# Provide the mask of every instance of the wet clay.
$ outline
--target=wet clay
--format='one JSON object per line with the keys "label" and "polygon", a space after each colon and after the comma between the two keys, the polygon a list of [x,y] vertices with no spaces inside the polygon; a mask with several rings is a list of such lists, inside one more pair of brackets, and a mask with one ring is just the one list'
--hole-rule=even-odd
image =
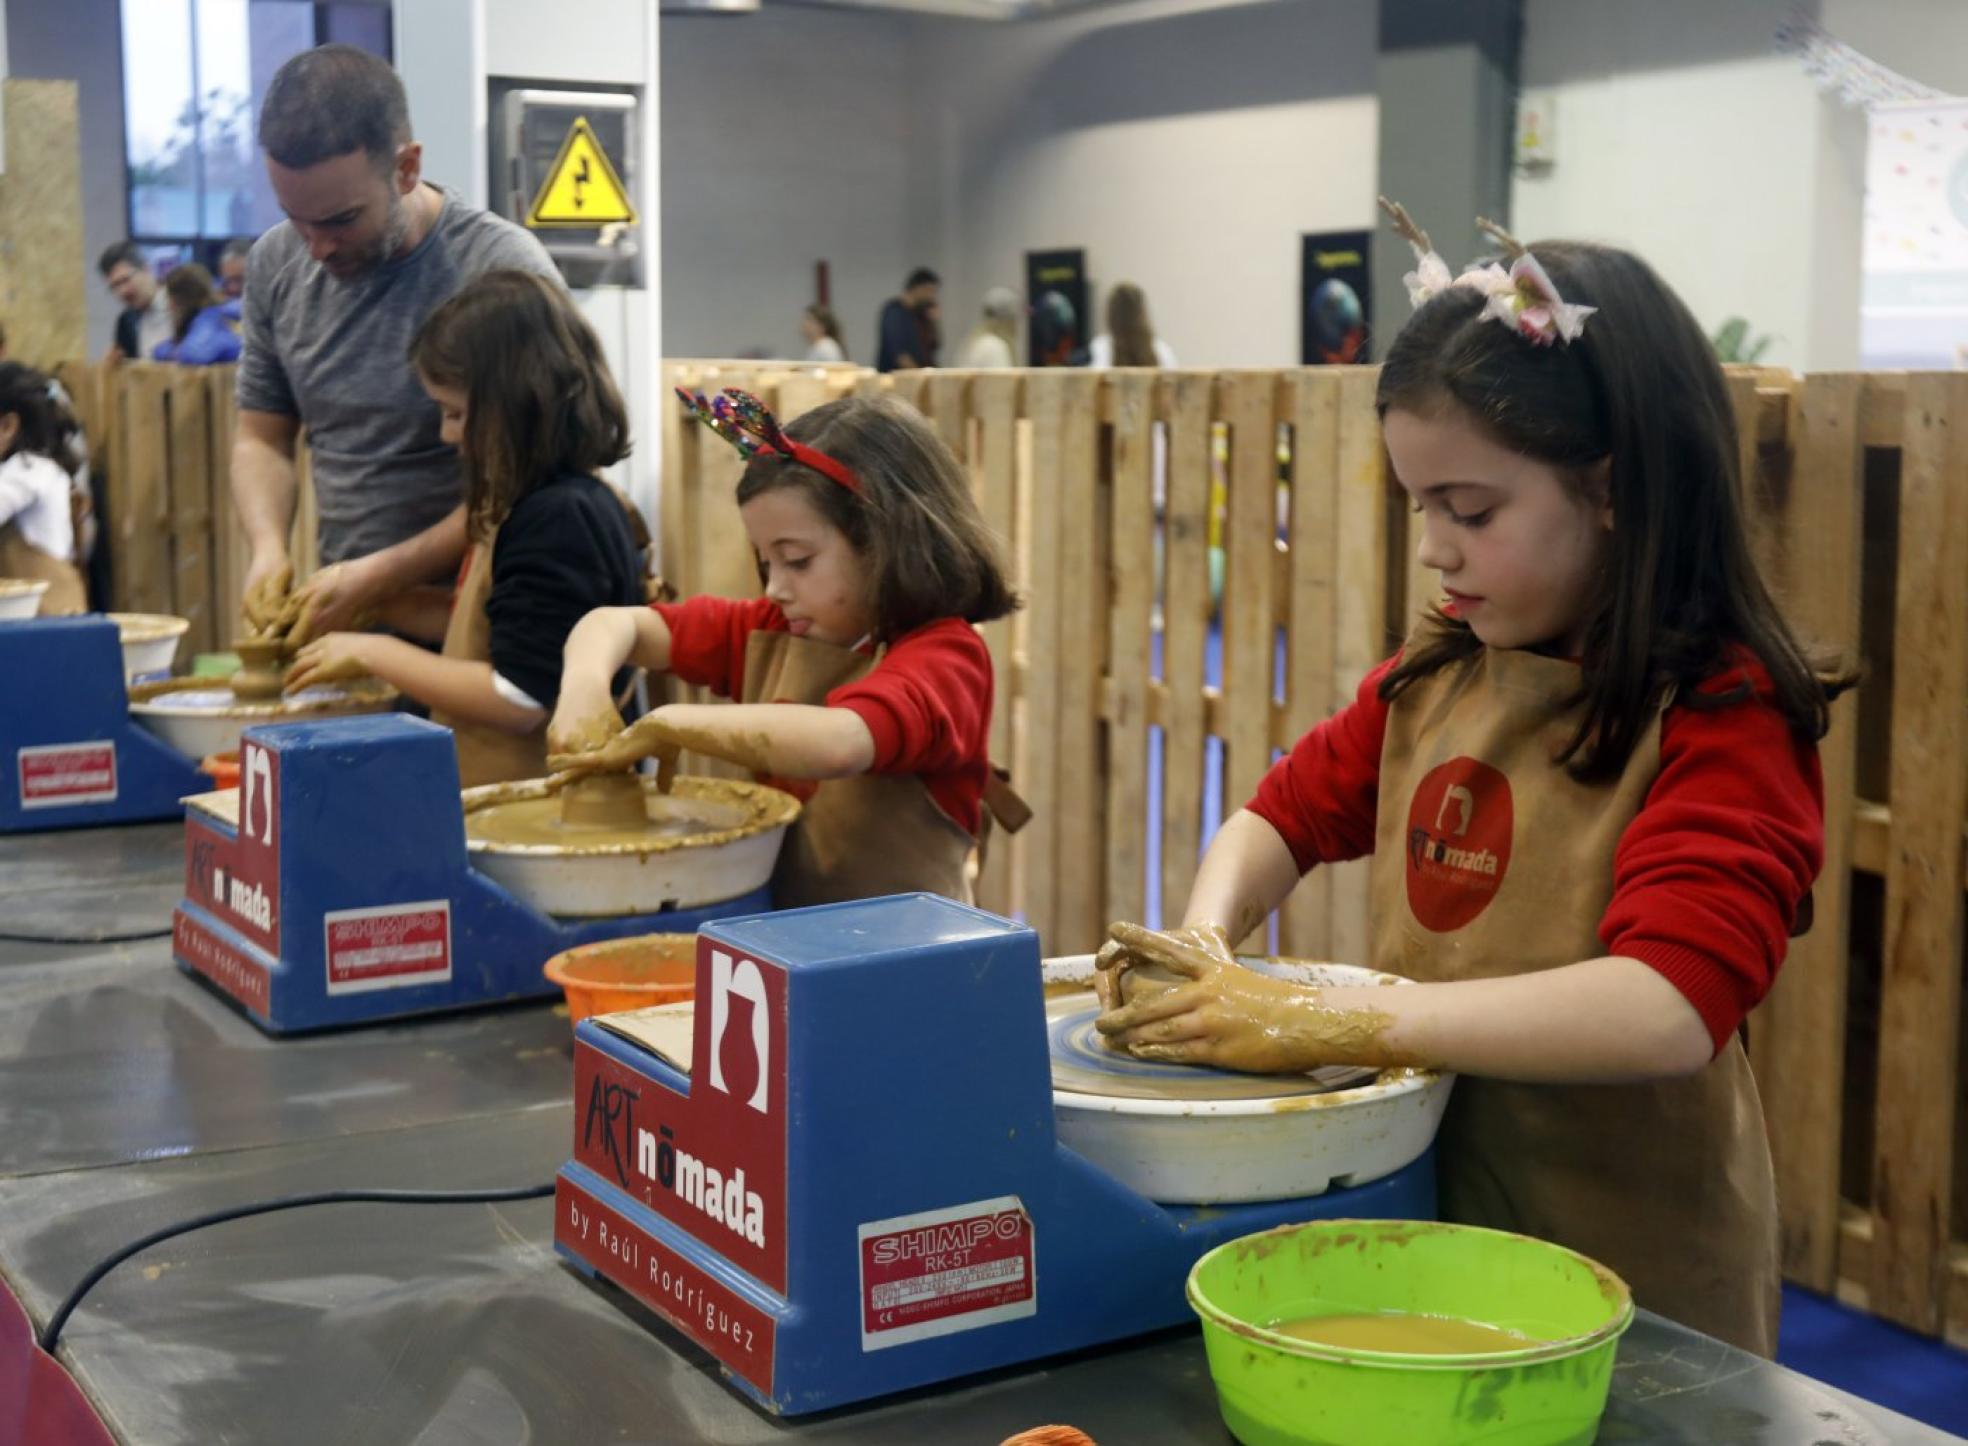
{"label": "wet clay", "polygon": [[561,800],[548,792],[546,780],[529,780],[475,790],[464,814],[468,845],[496,848],[544,849],[571,854],[654,853],[677,847],[710,847],[788,823],[798,814],[798,802],[777,790],[734,780],[679,777],[672,795],[657,794],[652,781],[633,775],[618,775],[633,779],[642,791],[643,819],[625,826],[571,825],[562,821]]}
{"label": "wet clay", "polygon": [[1300,1074],[1245,1074],[1186,1064],[1161,1063],[1112,1050],[1093,1025],[1100,1007],[1082,993],[1049,997],[1046,1002],[1051,1079],[1055,1090],[1111,1098],[1195,1102],[1213,1101],[1309,1099],[1372,1082],[1376,1072],[1361,1067],[1335,1066]]}
{"label": "wet clay", "polygon": [[230,677],[229,684],[234,697],[247,702],[259,702],[277,699],[282,692],[286,659],[283,655],[284,640],[278,637],[256,637],[237,640],[234,646],[243,666]]}
{"label": "wet clay", "polygon": [[374,679],[311,686],[293,694],[254,701],[241,700],[228,686],[211,678],[183,677],[133,685],[129,690],[130,703],[173,712],[205,712],[257,722],[280,722],[359,711],[374,711],[396,699],[396,690]]}
{"label": "wet clay", "polygon": [[575,779],[566,784],[560,793],[560,821],[568,829],[630,830],[642,828],[649,820],[642,781],[636,774],[623,772],[594,774]]}
{"label": "wet clay", "polygon": [[1302,1317],[1269,1323],[1265,1329],[1311,1343],[1349,1349],[1427,1355],[1491,1354],[1522,1350],[1545,1342],[1467,1319],[1400,1312]]}

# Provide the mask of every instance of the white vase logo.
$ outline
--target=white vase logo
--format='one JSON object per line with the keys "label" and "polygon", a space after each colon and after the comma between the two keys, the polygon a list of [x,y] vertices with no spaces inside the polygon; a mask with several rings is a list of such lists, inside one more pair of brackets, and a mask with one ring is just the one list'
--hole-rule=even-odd
{"label": "white vase logo", "polygon": [[767,1113],[770,1048],[770,1026],[764,982],[757,964],[745,958],[734,961],[730,955],[715,949],[711,952],[709,1064],[709,1086],[729,1095],[731,1091],[725,1081],[721,1052],[730,1013],[730,999],[733,994],[751,1002],[751,1041],[757,1064],[757,1082],[748,1102],[758,1112]]}
{"label": "white vase logo", "polygon": [[[243,794],[240,818],[243,838],[255,838],[270,847],[273,843],[275,806],[273,778],[270,756],[264,748],[255,744],[247,744],[244,750]],[[264,821],[256,834],[255,826],[256,804]]]}

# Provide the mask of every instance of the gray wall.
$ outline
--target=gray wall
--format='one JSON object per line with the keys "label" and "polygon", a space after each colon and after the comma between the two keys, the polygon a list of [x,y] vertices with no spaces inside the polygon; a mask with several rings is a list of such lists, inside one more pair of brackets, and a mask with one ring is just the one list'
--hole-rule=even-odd
{"label": "gray wall", "polygon": [[92,356],[99,356],[111,342],[118,306],[101,285],[93,263],[103,248],[126,235],[127,215],[120,7],[117,0],[4,0],[8,72],[19,78],[70,79],[78,83],[85,253],[77,262],[84,269],[88,312],[88,345]]}

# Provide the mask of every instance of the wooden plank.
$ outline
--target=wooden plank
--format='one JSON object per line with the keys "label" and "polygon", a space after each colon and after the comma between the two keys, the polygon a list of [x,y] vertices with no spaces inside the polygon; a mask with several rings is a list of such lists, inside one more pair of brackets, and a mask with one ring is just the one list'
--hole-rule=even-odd
{"label": "wooden plank", "polygon": [[[735,496],[746,463],[736,450],[704,426],[693,424],[698,448],[693,490],[697,545],[697,570],[694,592],[726,597],[751,598],[761,595],[756,562],[742,524]],[[703,385],[705,392],[733,387],[759,394],[769,407],[776,402],[776,388],[748,369],[737,368],[720,371],[705,371]]]}
{"label": "wooden plank", "polygon": [[123,399],[123,424],[126,435],[125,480],[114,521],[115,561],[122,610],[169,614],[173,609],[169,474],[168,399],[172,369],[158,364],[132,363],[119,370]]}
{"label": "wooden plank", "polygon": [[[1014,580],[1021,574],[1015,548],[1016,442],[1019,381],[1013,373],[996,373],[976,378],[970,393],[970,407],[977,420],[977,450],[972,474],[974,492],[985,519],[997,539],[1003,563]],[[1014,622],[1009,618],[986,625],[982,632],[991,655],[995,675],[994,704],[990,735],[990,756],[997,765],[1014,769],[1013,786],[1023,792],[1026,781],[1016,774],[1013,725],[1017,698],[1012,669]],[[1012,913],[1012,861],[1017,838],[1000,835],[987,851],[976,889],[980,906],[998,913]]]}
{"label": "wooden plank", "polygon": [[[1384,601],[1388,593],[1390,517],[1384,454],[1374,400],[1377,369],[1362,367],[1340,368],[1336,476],[1333,704],[1340,708],[1351,702],[1362,679],[1388,654],[1390,629]],[[1333,866],[1331,956],[1342,962],[1368,963],[1372,949],[1366,859]]]}
{"label": "wooden plank", "polygon": [[1758,428],[1761,406],[1756,374],[1752,370],[1731,368],[1725,379],[1736,424],[1739,477],[1739,502],[1752,556],[1767,584],[1778,575],[1773,501],[1763,470]]}
{"label": "wooden plank", "polygon": [[658,479],[657,518],[658,545],[656,566],[661,576],[683,596],[694,595],[694,540],[696,533],[692,504],[697,440],[693,434],[703,429],[689,419],[675,392],[679,388],[695,391],[699,378],[695,369],[685,364],[665,363],[663,369],[663,385],[656,404],[660,420],[661,455]]}
{"label": "wooden plank", "polygon": [[[1335,521],[1340,380],[1331,371],[1306,369],[1291,379],[1287,404],[1292,430],[1290,481],[1289,604],[1286,661],[1285,748],[1331,714],[1334,708]],[[1317,867],[1298,884],[1279,913],[1281,954],[1309,958],[1329,957],[1333,873]]]}
{"label": "wooden plank", "polygon": [[[1271,760],[1269,721],[1274,690],[1275,618],[1273,554],[1276,548],[1277,452],[1274,373],[1239,372],[1226,375],[1219,383],[1218,413],[1229,425],[1230,458],[1224,544],[1226,561],[1222,612],[1223,690],[1227,706],[1222,812],[1227,817],[1251,798]],[[1262,945],[1265,926],[1260,920],[1255,938]]]}
{"label": "wooden plank", "polygon": [[[1863,1299],[1869,1296],[1875,1233],[1873,1216],[1846,1203],[1839,1222],[1837,1240],[1837,1275],[1840,1294],[1853,1293]],[[1949,1247],[1946,1266],[1947,1282],[1946,1333],[1953,1343],[1968,1346],[1968,1245],[1957,1241]]]}
{"label": "wooden plank", "polygon": [[1056,637],[1058,692],[1056,803],[1057,874],[1054,933],[1046,938],[1052,953],[1078,953],[1096,950],[1104,937],[1104,852],[1101,841],[1106,815],[1106,775],[1101,752],[1100,681],[1106,670],[1107,576],[1099,469],[1098,374],[1070,368],[1062,378],[1062,416],[1057,494],[1059,624]]}
{"label": "wooden plank", "polygon": [[167,414],[169,425],[169,520],[173,560],[172,593],[174,612],[191,623],[181,650],[187,654],[213,650],[217,640],[215,577],[212,538],[212,465],[208,381],[201,370],[180,367],[168,380]]}
{"label": "wooden plank", "polygon": [[1893,449],[1900,447],[1904,438],[1907,373],[1887,371],[1866,373],[1861,395],[1860,429],[1865,447]]}
{"label": "wooden plank", "polygon": [[1157,412],[1167,419],[1168,478],[1164,525],[1164,596],[1163,675],[1169,699],[1164,730],[1161,914],[1164,924],[1181,923],[1199,862],[1204,771],[1204,690],[1210,605],[1208,555],[1212,378],[1207,372],[1163,373],[1157,380]]}
{"label": "wooden plank", "polygon": [[1877,1224],[1869,1290],[1875,1311],[1914,1329],[1936,1334],[1944,1322],[1954,1142],[1952,1112],[1940,1105],[1956,1092],[1963,932],[1963,816],[1968,807],[1968,731],[1962,728],[1962,700],[1968,696],[1968,487],[1968,373],[1924,373],[1908,377],[1901,486],[1901,524],[1895,630],[1899,655],[1893,694],[1894,735],[1891,768],[1892,847],[1887,870],[1886,941],[1883,970],[1872,1192]]}
{"label": "wooden plank", "polygon": [[[1814,890],[1814,926],[1791,946],[1787,962],[1751,1026],[1778,1184],[1783,1265],[1787,1277],[1825,1293],[1835,1286],[1849,948],[1850,889],[1857,738],[1857,698],[1850,694],[1834,704],[1830,734],[1819,745],[1825,800],[1825,861]],[[1806,640],[1828,648],[1856,650],[1859,626],[1864,460],[1859,418],[1861,375],[1813,375],[1803,382],[1796,413],[1796,451],[1787,506],[1781,515],[1782,553],[1804,586],[1793,589],[1787,612]]]}
{"label": "wooden plank", "polygon": [[1024,701],[1027,750],[1022,762],[1028,787],[1024,795],[1037,814],[1020,839],[1026,847],[1019,896],[1027,922],[1039,933],[1042,948],[1049,953],[1058,934],[1060,797],[1060,675],[1062,596],[1061,493],[1066,462],[1066,375],[1049,371],[1029,374],[1024,387],[1024,411],[1031,424],[1029,605],[1024,624],[1029,673]]}
{"label": "wooden plank", "polygon": [[239,631],[244,580],[250,560],[250,550],[244,529],[240,524],[231,491],[232,448],[237,435],[236,368],[228,367],[208,369],[208,414],[211,445],[214,558],[214,616],[215,647],[226,651]]}
{"label": "wooden plank", "polygon": [[891,395],[927,413],[929,409],[928,388],[933,372],[924,368],[890,373],[885,379]]}
{"label": "wooden plank", "polygon": [[1103,710],[1107,720],[1106,766],[1109,773],[1105,827],[1105,914],[1109,920],[1145,920],[1145,829],[1154,826],[1147,813],[1149,755],[1147,701],[1152,668],[1155,517],[1153,373],[1129,368],[1111,374],[1102,393],[1112,417],[1111,603],[1108,648],[1109,702]]}
{"label": "wooden plank", "polygon": [[928,375],[924,404],[938,436],[961,462],[967,461],[969,453],[970,414],[968,408],[969,390],[974,374],[932,370]]}

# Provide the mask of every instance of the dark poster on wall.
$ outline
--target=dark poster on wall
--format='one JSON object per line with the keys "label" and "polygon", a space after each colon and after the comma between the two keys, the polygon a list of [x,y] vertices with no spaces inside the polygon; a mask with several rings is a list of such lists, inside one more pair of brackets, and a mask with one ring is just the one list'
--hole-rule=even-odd
{"label": "dark poster on wall", "polygon": [[1301,362],[1306,365],[1367,363],[1370,292],[1368,262],[1370,235],[1366,230],[1302,235],[1301,300]]}
{"label": "dark poster on wall", "polygon": [[1026,294],[1029,299],[1029,364],[1033,366],[1070,366],[1084,363],[1091,334],[1090,301],[1084,248],[1026,253]]}

